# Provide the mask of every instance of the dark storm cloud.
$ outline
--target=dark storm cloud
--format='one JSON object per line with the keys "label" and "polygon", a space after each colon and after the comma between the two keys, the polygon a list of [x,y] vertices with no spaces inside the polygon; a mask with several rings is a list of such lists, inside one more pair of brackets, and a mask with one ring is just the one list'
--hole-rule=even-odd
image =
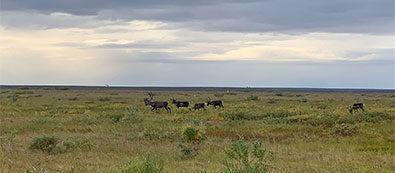
{"label": "dark storm cloud", "polygon": [[100,11],[106,9],[114,9],[122,7],[135,8],[154,8],[165,5],[167,6],[176,5],[183,5],[187,6],[192,5],[199,5],[215,3],[215,0],[194,1],[174,0],[33,0],[2,0],[2,10],[35,10],[48,13],[55,12],[64,12],[79,15],[92,15],[96,14]]}
{"label": "dark storm cloud", "polygon": [[186,27],[199,30],[245,32],[285,32],[289,33],[312,32],[334,32],[357,33],[372,33],[377,34],[394,33],[394,1],[392,0],[316,0],[285,0],[281,1],[267,0],[263,1],[245,0],[209,0],[195,1],[173,0],[135,1],[127,1],[115,0],[111,1],[103,0],[37,0],[33,1],[27,0],[2,0],[2,10],[9,11],[34,10],[42,13],[61,12],[69,13],[75,15],[97,15],[99,19],[114,20],[157,20],[177,23],[177,27]]}

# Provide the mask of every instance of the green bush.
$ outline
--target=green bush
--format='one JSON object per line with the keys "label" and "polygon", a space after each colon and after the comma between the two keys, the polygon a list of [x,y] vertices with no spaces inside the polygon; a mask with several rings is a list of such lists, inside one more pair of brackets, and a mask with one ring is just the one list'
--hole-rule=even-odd
{"label": "green bush", "polygon": [[125,173],[160,173],[164,172],[164,164],[162,160],[154,159],[152,157],[148,157],[147,155],[147,157],[135,159],[136,160],[131,161],[122,167],[120,172]]}
{"label": "green bush", "polygon": [[108,114],[107,117],[113,121],[115,123],[117,123],[121,121],[121,120],[124,116],[124,115],[119,113],[115,113],[113,114]]}
{"label": "green bush", "polygon": [[197,129],[193,127],[186,127],[188,128],[184,129],[183,133],[183,137],[187,142],[192,143],[199,143],[203,141],[203,140],[207,138],[206,137],[204,131],[203,131],[199,129]]}
{"label": "green bush", "polygon": [[341,123],[343,124],[339,124],[335,126],[335,133],[336,135],[345,136],[352,136],[357,134],[358,132],[358,127],[357,125],[349,124]]}
{"label": "green bush", "polygon": [[14,94],[14,96],[13,94],[11,98],[12,102],[16,102],[18,99],[19,94],[18,96],[18,94]]}
{"label": "green bush", "polygon": [[250,101],[254,101],[259,100],[258,96],[250,95],[252,96],[247,97],[247,100]]}
{"label": "green bush", "polygon": [[55,148],[59,141],[57,137],[53,136],[45,135],[41,135],[43,136],[38,136],[34,138],[30,144],[29,149],[35,150],[39,150],[41,151],[49,154],[53,152],[54,148]]}
{"label": "green bush", "polygon": [[187,159],[195,157],[197,154],[198,156],[199,151],[199,147],[198,145],[190,144],[179,144],[178,147],[180,151],[180,155],[181,159]]}
{"label": "green bush", "polygon": [[245,138],[241,138],[231,143],[231,147],[225,151],[226,157],[224,164],[226,168],[220,172],[227,173],[263,173],[268,172],[267,160],[271,157],[271,153],[264,149],[262,147],[261,143],[256,141],[251,144],[246,142]]}
{"label": "green bush", "polygon": [[139,117],[138,112],[137,114],[138,110],[139,109],[132,107],[134,108],[128,108],[126,112],[126,117],[130,119],[138,119]]}
{"label": "green bush", "polygon": [[102,114],[101,117],[110,119],[112,122],[117,123],[121,122],[122,121],[132,120],[137,122],[141,122],[142,121],[141,116],[139,116],[137,108],[127,108],[126,111],[122,112],[116,112],[109,114]]}
{"label": "green bush", "polygon": [[4,136],[0,136],[0,146],[6,143],[11,144],[16,136],[16,135],[18,132],[18,130],[17,129],[13,129],[11,130],[5,131],[6,135]]}
{"label": "green bush", "polygon": [[60,154],[73,151],[77,149],[81,150],[82,151],[90,151],[93,147],[93,145],[87,138],[83,137],[71,139],[67,141],[60,141],[57,137],[53,136],[46,135],[42,135],[34,138],[31,143],[29,147],[29,149],[42,151],[43,152],[49,154]]}
{"label": "green bush", "polygon": [[283,94],[279,91],[281,90],[276,89],[274,90],[273,91],[275,96],[283,96]]}

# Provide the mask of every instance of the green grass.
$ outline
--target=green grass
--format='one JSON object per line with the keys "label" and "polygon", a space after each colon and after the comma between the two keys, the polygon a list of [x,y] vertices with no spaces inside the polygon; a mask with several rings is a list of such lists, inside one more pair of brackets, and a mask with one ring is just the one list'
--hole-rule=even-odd
{"label": "green grass", "polygon": [[[394,163],[395,147],[395,98],[392,93],[320,92],[252,91],[230,91],[230,95],[223,91],[153,91],[156,100],[170,101],[172,97],[182,100],[189,100],[191,104],[205,102],[207,98],[223,100],[224,108],[209,107],[205,110],[191,111],[185,108],[177,109],[173,104],[171,114],[163,110],[150,111],[149,107],[144,106],[143,98],[147,97],[147,91],[106,89],[78,90],[66,88],[43,88],[27,89],[0,89],[0,172],[130,172],[153,170],[159,172],[224,172],[224,170],[249,170],[238,167],[227,169],[226,160],[230,157],[225,153],[231,149],[234,141],[242,137],[250,144],[258,142],[264,151],[271,154],[272,158],[264,162],[268,172],[390,172],[395,169]],[[348,113],[348,107],[356,102],[366,103],[366,111],[353,114]]]}

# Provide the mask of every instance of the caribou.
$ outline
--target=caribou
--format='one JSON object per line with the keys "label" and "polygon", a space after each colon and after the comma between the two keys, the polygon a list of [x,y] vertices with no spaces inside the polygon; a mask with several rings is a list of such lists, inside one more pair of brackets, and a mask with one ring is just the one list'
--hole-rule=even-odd
{"label": "caribou", "polygon": [[216,100],[214,101],[207,101],[207,106],[211,105],[215,106],[213,107],[216,108],[218,106],[223,108],[224,107],[221,100]]}
{"label": "caribou", "polygon": [[205,103],[197,103],[191,108],[190,109],[190,110],[194,109],[193,110],[205,109]]}
{"label": "caribou", "polygon": [[362,103],[357,103],[353,104],[353,105],[349,110],[349,111],[351,114],[355,111],[359,111],[357,110],[360,109],[364,112],[364,107],[363,109],[364,104]]}
{"label": "caribou", "polygon": [[177,108],[184,107],[188,107],[189,106],[189,102],[187,101],[178,101],[173,98],[172,99],[172,104],[174,104]]}
{"label": "caribou", "polygon": [[167,112],[171,111],[170,107],[168,107],[168,102],[164,101],[153,101],[153,102],[149,100],[146,98],[144,98],[144,102],[146,106],[150,105],[152,107],[151,111],[161,108],[165,108]]}

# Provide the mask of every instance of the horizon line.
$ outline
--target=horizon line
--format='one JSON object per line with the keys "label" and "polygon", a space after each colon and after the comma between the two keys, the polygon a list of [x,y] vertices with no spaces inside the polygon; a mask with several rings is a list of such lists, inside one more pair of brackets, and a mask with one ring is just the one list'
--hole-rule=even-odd
{"label": "horizon line", "polygon": [[343,89],[348,90],[394,90],[395,92],[395,88],[374,88],[352,87],[323,87],[301,86],[223,86],[201,85],[114,85],[106,84],[102,85],[73,84],[0,84],[0,88],[5,87],[24,87],[22,86],[31,87],[87,87],[110,88],[229,88],[242,89],[246,88],[257,89],[277,89],[275,88],[282,89],[334,89],[339,90]]}

